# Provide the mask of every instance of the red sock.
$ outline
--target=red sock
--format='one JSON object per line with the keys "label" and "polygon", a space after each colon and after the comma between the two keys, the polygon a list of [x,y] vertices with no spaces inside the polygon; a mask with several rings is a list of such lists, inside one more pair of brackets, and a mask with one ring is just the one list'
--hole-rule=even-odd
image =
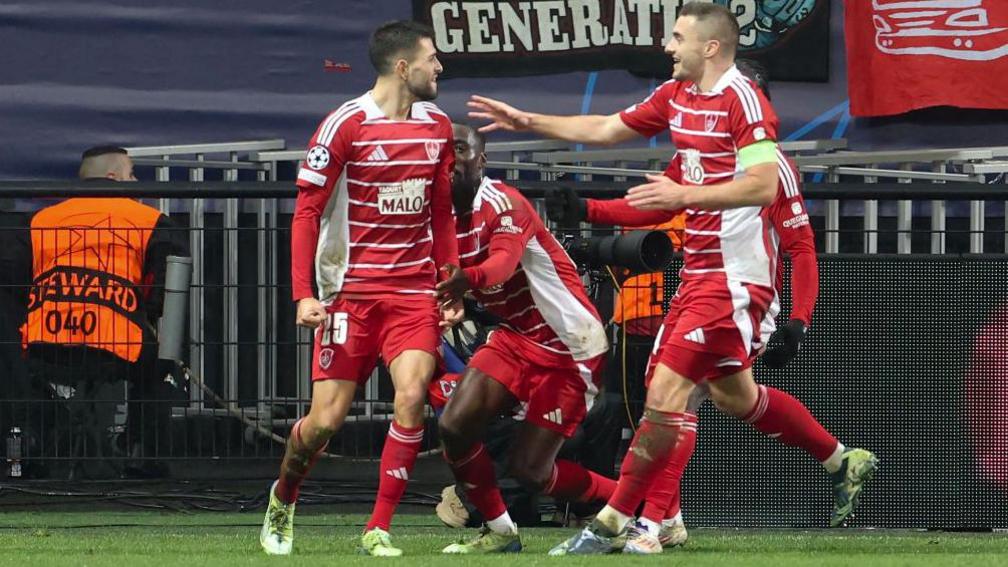
{"label": "red sock", "polygon": [[837,448],[838,442],[811,414],[801,402],[785,392],[773,388],[760,385],[757,401],[753,409],[742,419],[759,431],[770,436],[787,445],[798,447],[804,449],[820,462],[830,457]]}
{"label": "red sock", "polygon": [[453,462],[447,459],[456,479],[464,488],[468,499],[480,512],[487,521],[500,517],[507,510],[497,485],[493,464],[482,443],[476,445],[463,457]]}
{"label": "red sock", "polygon": [[687,414],[667,412],[646,408],[642,419],[622,464],[620,479],[608,505],[626,516],[634,516],[639,505],[667,464],[676,445],[680,427],[688,418]]}
{"label": "red sock", "polygon": [[687,418],[680,430],[678,442],[666,467],[646,496],[644,509],[641,516],[658,524],[664,519],[674,517],[680,510],[680,482],[685,469],[695,449],[697,416],[692,414],[686,414]]}
{"label": "red sock", "polygon": [[582,502],[607,501],[612,495],[616,486],[616,481],[598,474],[585,468],[580,464],[567,460],[557,460],[554,465],[551,479],[543,492],[548,495],[563,500]]}
{"label": "red sock", "polygon": [[381,457],[379,487],[372,515],[364,531],[377,527],[388,531],[392,517],[404,493],[421,445],[424,427],[407,428],[392,421],[386,437]]}
{"label": "red sock", "polygon": [[300,418],[293,426],[288,440],[285,454],[281,467],[280,474],[275,491],[276,495],[282,502],[289,503],[295,502],[299,494],[300,487],[308,473],[324,451],[327,444],[327,440],[319,448],[312,448],[305,443],[301,435],[301,426],[304,418]]}

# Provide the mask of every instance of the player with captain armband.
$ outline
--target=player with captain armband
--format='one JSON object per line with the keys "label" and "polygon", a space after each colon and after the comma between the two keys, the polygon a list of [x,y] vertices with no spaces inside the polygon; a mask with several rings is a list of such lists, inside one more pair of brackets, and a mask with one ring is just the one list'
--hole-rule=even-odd
{"label": "player with captain armband", "polygon": [[[689,413],[689,399],[698,385],[705,385],[716,407],[783,443],[802,448],[823,464],[827,471],[843,471],[841,482],[833,488],[839,510],[855,498],[876,467],[872,453],[844,447],[814,419],[806,407],[787,393],[755,383],[750,365],[763,347],[761,327],[776,300],[777,250],[763,212],[776,199],[781,172],[777,140],[777,118],[767,98],[733,65],[740,31],[735,16],[722,5],[692,2],[682,8],[665,51],[673,58],[673,77],[643,101],[619,113],[606,116],[552,116],[525,112],[493,99],[473,96],[471,116],[492,121],[486,129],[528,130],[554,138],[585,143],[611,144],[668,130],[681,159],[681,177],[649,174],[647,183],[630,189],[625,204],[643,211],[687,211],[682,281],[654,350],[644,414],[622,466],[620,479],[612,498],[588,527],[550,550],[553,555],[607,553],[624,548],[638,508],[665,475],[683,433],[695,428],[695,417]],[[646,552],[650,550],[629,546],[628,552]]]}
{"label": "player with captain armband", "polygon": [[[779,242],[779,252],[791,257],[791,288],[793,305],[789,321],[779,329],[775,325],[775,318],[779,311],[779,303],[775,300],[761,325],[761,342],[766,350],[756,352],[769,368],[782,368],[796,356],[810,324],[819,288],[814,236],[800,189],[798,172],[793,163],[781,153],[778,157],[779,171],[778,191],[773,204],[765,209],[764,215],[771,224],[773,241]],[[709,397],[705,387],[699,387],[690,398],[687,411],[691,421],[681,428],[680,439],[665,473],[648,493],[642,513],[636,524],[630,528],[626,548],[638,553],[658,553],[664,547],[679,545],[685,542],[688,535],[681,515],[680,480],[694,450],[696,442],[696,410]],[[566,187],[546,193],[547,211],[551,219],[566,225],[581,222],[608,225],[632,225],[665,222],[680,211],[643,211],[630,206],[625,199],[603,200],[579,198],[572,188]],[[758,63],[739,59],[735,66],[769,98],[766,73]],[[837,500],[830,525],[839,525],[849,516],[856,504],[857,494]],[[676,154],[666,172],[670,179],[679,180],[683,177],[682,158]],[[779,261],[775,282],[779,297],[783,284],[783,265]],[[844,470],[839,469],[829,472],[834,485],[842,485]]]}

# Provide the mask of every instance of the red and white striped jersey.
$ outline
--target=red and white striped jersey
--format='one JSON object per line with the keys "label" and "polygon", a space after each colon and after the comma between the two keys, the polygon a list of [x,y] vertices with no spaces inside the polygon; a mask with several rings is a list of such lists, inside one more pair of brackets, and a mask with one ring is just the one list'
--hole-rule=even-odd
{"label": "red and white striped jersey", "polygon": [[[805,203],[800,190],[800,176],[796,165],[778,149],[777,158],[779,177],[778,189],[774,202],[762,211],[770,226],[770,240],[780,255],[787,254],[791,259],[791,284],[792,306],[789,318],[802,320],[806,326],[810,325],[819,290],[815,237]],[[679,211],[650,210],[646,211],[634,208],[624,199],[599,200],[589,198],[586,203],[587,221],[591,223],[630,226],[656,225],[670,221]],[[674,181],[680,182],[680,158],[677,154],[672,160],[666,174]],[[779,295],[783,287],[783,266],[779,262],[774,277],[774,285]],[[770,309],[775,313],[780,309],[778,304]]]}
{"label": "red and white striped jersey", "polygon": [[312,296],[311,283],[313,270],[320,299],[328,299],[340,292],[379,294],[404,294],[433,293],[437,267],[458,261],[452,221],[450,177],[454,164],[451,120],[431,102],[414,102],[407,120],[388,120],[369,93],[343,104],[322,121],[311,140],[296,182],[299,190],[292,229],[292,283],[294,300]]}
{"label": "red and white striped jersey", "polygon": [[608,351],[607,339],[599,316],[589,299],[573,262],[546,227],[528,200],[517,189],[485,177],[474,199],[472,212],[457,216],[456,223],[460,261],[478,300],[491,312],[504,320],[504,325],[550,353],[586,360]]}
{"label": "red and white striped jersey", "polygon": [[[702,93],[694,83],[672,80],[663,84],[642,102],[626,109],[619,115],[627,126],[648,138],[667,129],[681,159],[682,183],[688,185],[713,185],[729,181],[741,173],[738,163],[738,150],[755,142],[777,139],[777,117],[762,92],[733,66],[719,80],[711,91]],[[697,278],[729,280],[771,286],[776,263],[774,247],[768,242],[766,226],[761,216],[761,207],[752,206],[716,211],[687,209],[684,247],[685,265],[681,275],[684,281]]]}

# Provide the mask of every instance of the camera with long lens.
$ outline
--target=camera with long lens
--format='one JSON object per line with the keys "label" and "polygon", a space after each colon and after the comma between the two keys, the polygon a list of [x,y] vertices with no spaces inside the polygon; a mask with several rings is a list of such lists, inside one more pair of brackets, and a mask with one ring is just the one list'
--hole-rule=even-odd
{"label": "camera with long lens", "polygon": [[547,189],[544,198],[544,205],[548,218],[557,224],[560,232],[559,237],[565,249],[577,265],[584,270],[598,270],[609,266],[622,267],[638,273],[663,271],[672,260],[673,246],[667,233],[657,230],[636,230],[622,234],[606,236],[581,237],[576,234],[577,226],[587,218],[587,203],[570,185]]}
{"label": "camera with long lens", "polygon": [[563,244],[565,249],[578,266],[589,269],[611,266],[621,267],[637,273],[642,273],[663,271],[671,262],[673,254],[673,246],[670,238],[665,232],[657,230],[635,230],[619,235],[584,237],[570,236],[564,239]]}

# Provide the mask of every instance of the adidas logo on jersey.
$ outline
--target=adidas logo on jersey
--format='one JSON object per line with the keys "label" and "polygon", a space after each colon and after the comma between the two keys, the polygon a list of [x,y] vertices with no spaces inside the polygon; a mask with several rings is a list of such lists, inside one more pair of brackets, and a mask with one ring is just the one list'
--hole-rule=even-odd
{"label": "adidas logo on jersey", "polygon": [[378,145],[366,159],[368,161],[388,161],[388,157],[385,151],[381,145]]}
{"label": "adidas logo on jersey", "polygon": [[677,112],[676,116],[672,119],[671,124],[673,127],[682,128],[683,119],[683,115],[681,111]]}
{"label": "adidas logo on jersey", "polygon": [[543,415],[543,418],[550,422],[559,425],[563,425],[561,409],[558,408]]}
{"label": "adidas logo on jersey", "polygon": [[400,467],[397,469],[390,469],[386,471],[386,474],[400,480],[408,480],[408,470],[404,467]]}
{"label": "adidas logo on jersey", "polygon": [[702,328],[698,328],[684,335],[684,339],[693,342],[703,345],[705,341],[704,333]]}

